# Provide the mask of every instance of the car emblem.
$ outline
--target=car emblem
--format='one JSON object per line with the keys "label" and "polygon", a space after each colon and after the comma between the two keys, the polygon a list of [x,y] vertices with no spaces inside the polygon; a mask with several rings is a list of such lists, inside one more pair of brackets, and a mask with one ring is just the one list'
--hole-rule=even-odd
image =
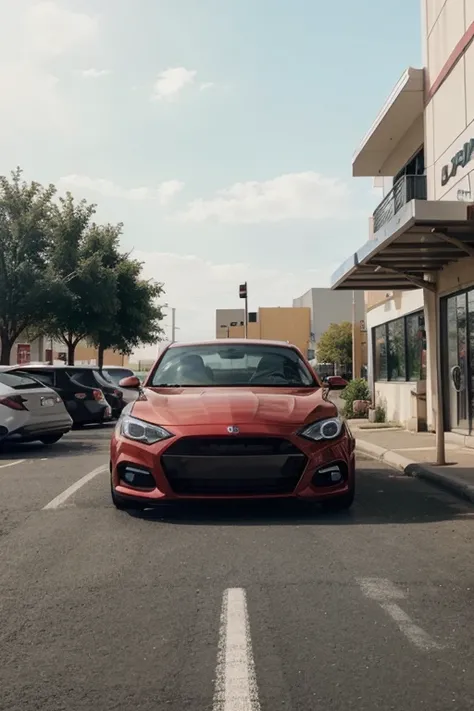
{"label": "car emblem", "polygon": [[227,432],[230,434],[238,434],[240,431],[239,427],[235,426],[228,426],[227,428]]}

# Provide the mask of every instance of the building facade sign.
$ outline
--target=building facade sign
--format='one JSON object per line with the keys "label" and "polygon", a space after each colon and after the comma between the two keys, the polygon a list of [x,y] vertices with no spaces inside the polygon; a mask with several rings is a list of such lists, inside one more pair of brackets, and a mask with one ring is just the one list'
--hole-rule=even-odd
{"label": "building facade sign", "polygon": [[441,183],[443,187],[448,183],[451,178],[455,177],[459,168],[463,168],[471,161],[474,151],[474,138],[464,144],[463,148],[456,153],[452,158],[450,164],[442,167],[441,176]]}

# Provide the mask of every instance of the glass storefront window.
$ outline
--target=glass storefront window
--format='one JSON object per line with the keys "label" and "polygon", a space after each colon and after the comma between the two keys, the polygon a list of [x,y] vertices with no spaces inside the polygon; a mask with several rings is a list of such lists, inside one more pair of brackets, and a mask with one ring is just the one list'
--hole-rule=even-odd
{"label": "glass storefront window", "polygon": [[406,317],[406,338],[407,360],[407,379],[411,381],[426,380],[426,338],[424,317],[423,313],[419,314],[417,313]]}
{"label": "glass storefront window", "polygon": [[406,380],[405,338],[404,317],[388,323],[388,380]]}
{"label": "glass storefront window", "polygon": [[376,381],[417,381],[426,379],[426,365],[427,357],[425,324],[423,310],[404,317],[388,322],[373,329],[374,359],[374,376]]}
{"label": "glass storefront window", "polygon": [[386,324],[385,324],[374,329],[374,346],[375,368],[375,380],[386,380],[388,375],[387,366],[387,349],[386,328]]}

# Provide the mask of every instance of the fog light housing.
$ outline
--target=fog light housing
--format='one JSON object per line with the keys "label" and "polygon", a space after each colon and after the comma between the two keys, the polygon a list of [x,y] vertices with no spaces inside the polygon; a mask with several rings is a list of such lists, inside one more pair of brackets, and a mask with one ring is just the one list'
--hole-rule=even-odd
{"label": "fog light housing", "polygon": [[340,485],[345,479],[347,470],[345,464],[341,462],[336,462],[320,468],[314,475],[312,481],[313,485],[319,487],[327,487]]}
{"label": "fog light housing", "polygon": [[119,476],[121,481],[128,487],[140,489],[154,489],[156,485],[154,478],[149,470],[130,464],[124,464],[119,467]]}

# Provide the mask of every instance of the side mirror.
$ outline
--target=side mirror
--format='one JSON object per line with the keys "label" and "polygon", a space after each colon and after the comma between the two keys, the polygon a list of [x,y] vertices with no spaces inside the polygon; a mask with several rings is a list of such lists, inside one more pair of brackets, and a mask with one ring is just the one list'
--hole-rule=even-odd
{"label": "side mirror", "polygon": [[142,386],[139,378],[135,376],[129,376],[124,378],[119,381],[119,387],[126,389],[138,389]]}

